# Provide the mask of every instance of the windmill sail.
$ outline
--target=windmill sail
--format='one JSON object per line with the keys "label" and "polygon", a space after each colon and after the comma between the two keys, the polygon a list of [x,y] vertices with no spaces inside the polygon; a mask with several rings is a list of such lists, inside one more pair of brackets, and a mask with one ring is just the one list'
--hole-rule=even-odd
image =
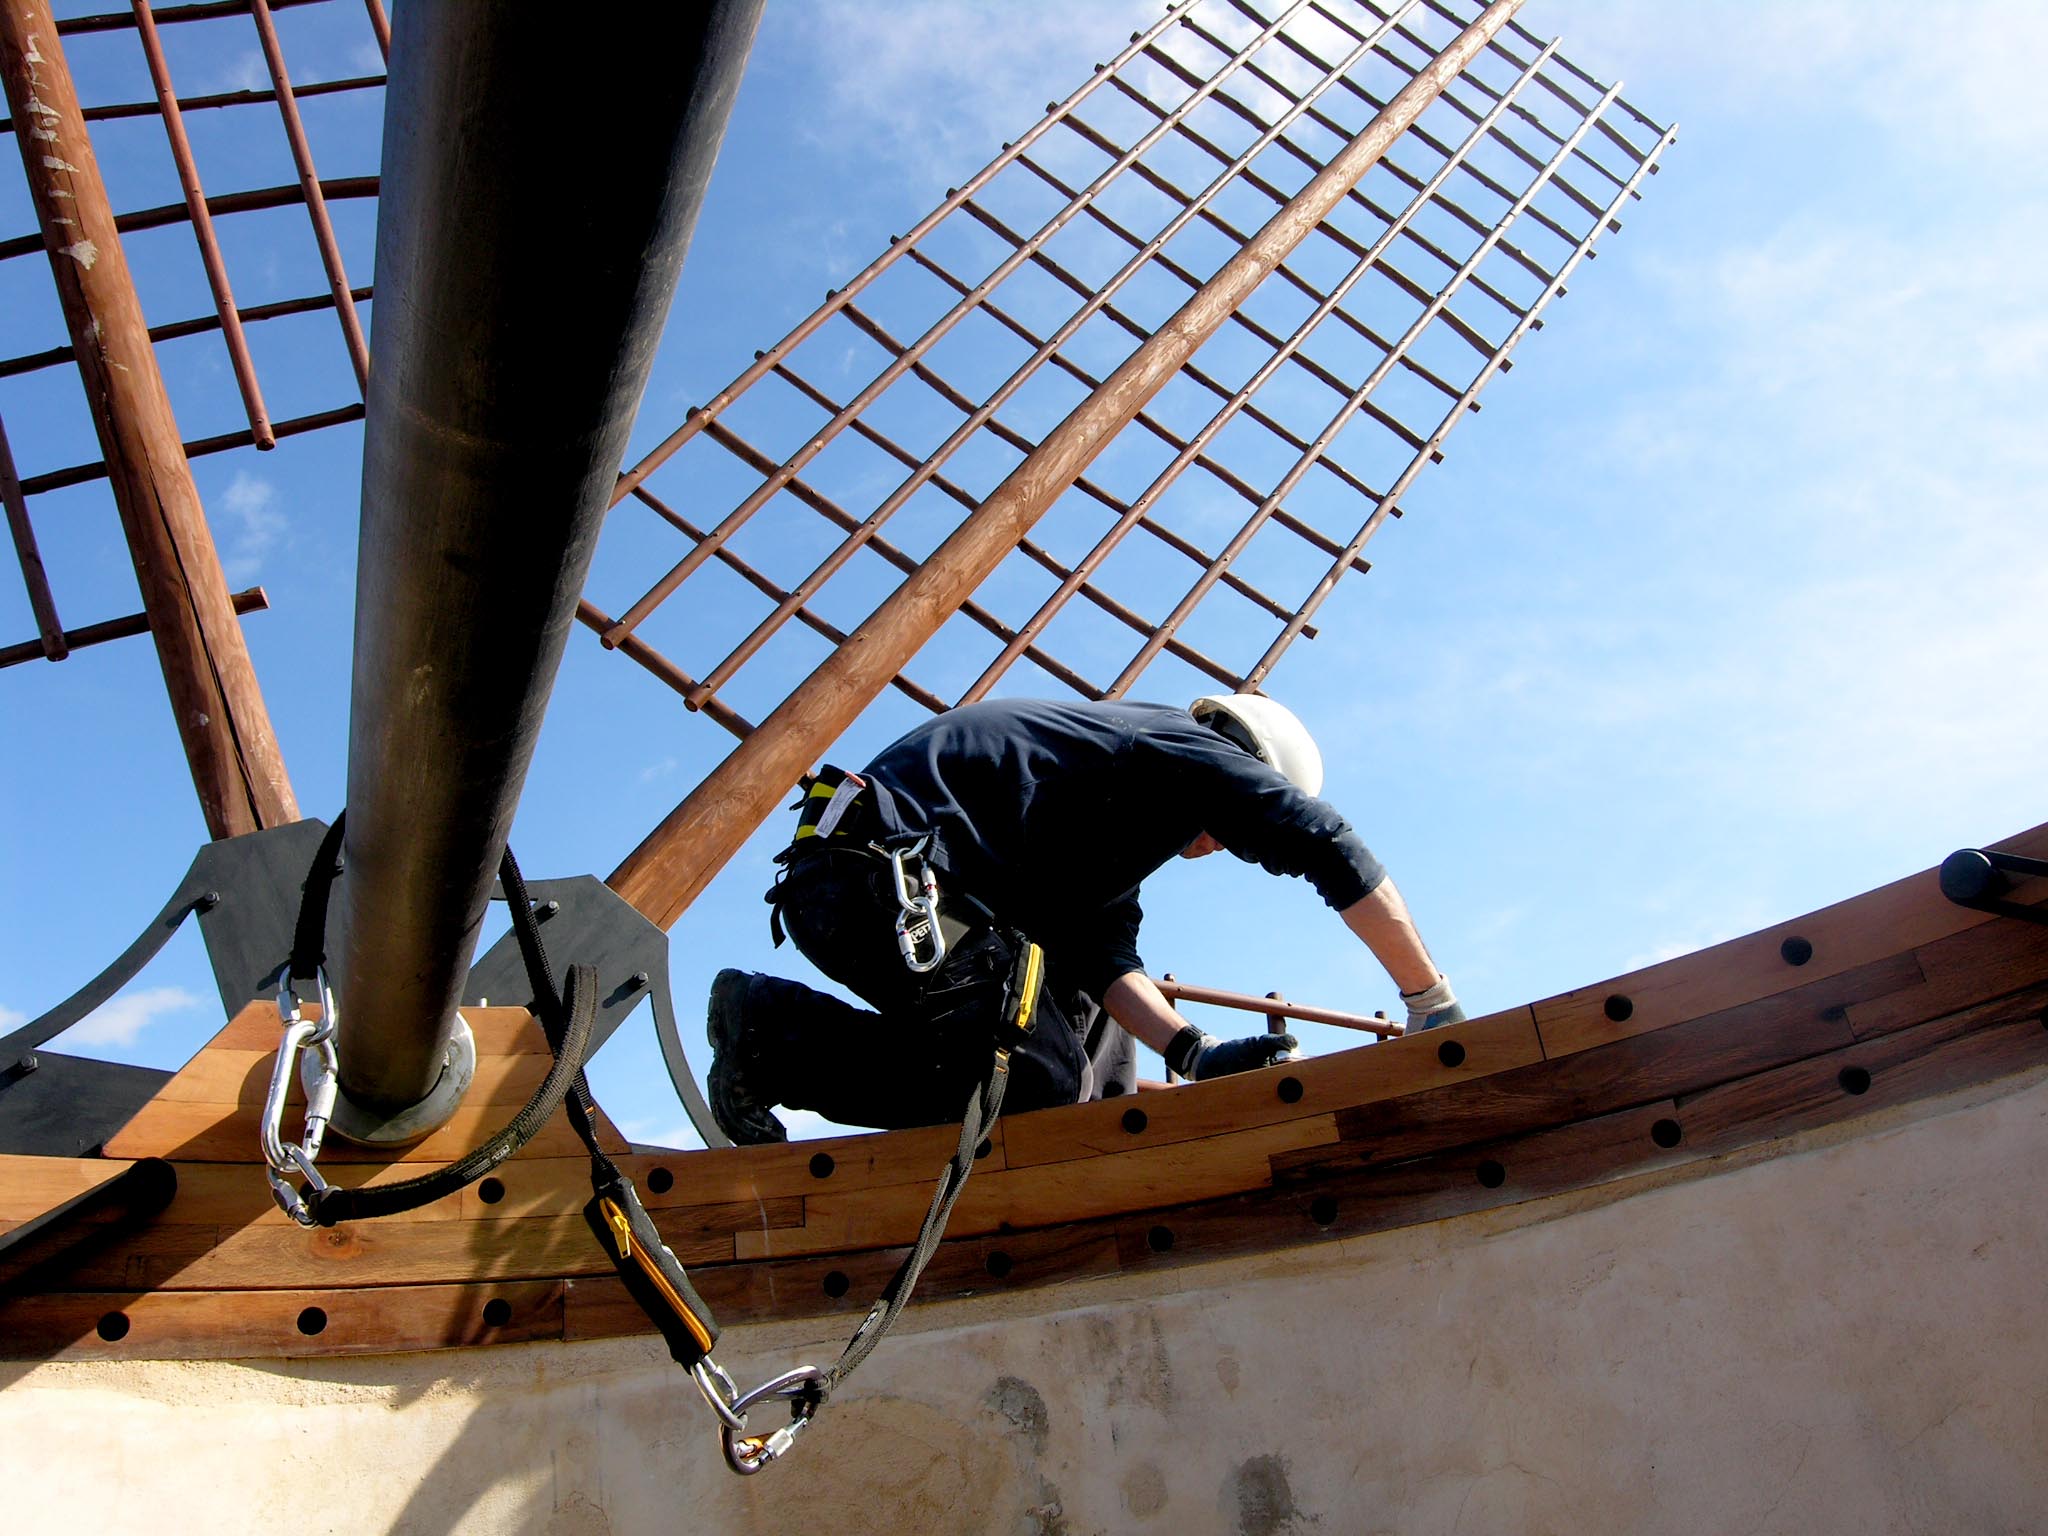
{"label": "windmill sail", "polygon": [[[737,736],[748,733],[749,669],[780,646],[805,655],[839,642],[837,582],[867,597],[895,582],[1037,442],[1053,409],[1086,396],[1484,8],[1302,3],[1266,12],[1244,0],[1175,6],[682,424],[622,478],[621,489],[680,536],[675,564],[612,617],[592,601],[584,620]],[[1094,698],[1124,696],[1162,653],[1226,689],[1259,685],[1312,618],[1447,436],[1656,165],[1670,135],[1512,22],[1341,206],[1136,419],[1135,443],[1063,497],[1058,539],[1026,540],[937,648],[893,686],[934,711],[983,697],[1021,661],[1043,685]],[[690,666],[662,649],[664,608],[709,566],[746,597],[732,636],[671,626]],[[799,445],[752,441],[747,419],[786,418],[801,404],[817,424]],[[730,507],[712,505],[704,487],[745,485]],[[803,566],[818,526],[831,531],[823,558]]]}
{"label": "windmill sail", "polygon": [[1514,4],[1377,6],[1304,0],[1270,14],[1246,0],[1176,5],[673,432],[619,484],[669,529],[674,557],[655,582],[621,601],[587,595],[582,620],[745,743],[624,861],[609,883],[654,920],[669,925],[867,699],[886,683],[934,711],[975,700],[996,686],[1122,697],[1164,656],[1206,688],[1258,687],[1321,608],[1457,423],[1639,189],[1672,136],[1511,22]]}

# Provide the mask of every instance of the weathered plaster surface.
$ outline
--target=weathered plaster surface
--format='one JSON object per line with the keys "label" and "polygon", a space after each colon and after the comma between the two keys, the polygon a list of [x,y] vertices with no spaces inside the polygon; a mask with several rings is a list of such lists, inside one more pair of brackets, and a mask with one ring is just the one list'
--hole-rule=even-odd
{"label": "weathered plaster surface", "polygon": [[[2048,1082],[2028,1080],[1722,1162],[1501,1211],[1288,1255],[921,1311],[866,1365],[790,1459],[745,1482],[726,1474],[696,1394],[649,1344],[551,1345],[298,1366],[52,1364],[0,1374],[0,1441],[13,1468],[5,1527],[12,1532],[538,1532],[1096,1533],[1672,1533],[2010,1533],[2048,1531],[2048,1235],[2037,1179],[2048,1137]],[[840,1340],[809,1324],[735,1331],[719,1353],[742,1381],[836,1353]]]}

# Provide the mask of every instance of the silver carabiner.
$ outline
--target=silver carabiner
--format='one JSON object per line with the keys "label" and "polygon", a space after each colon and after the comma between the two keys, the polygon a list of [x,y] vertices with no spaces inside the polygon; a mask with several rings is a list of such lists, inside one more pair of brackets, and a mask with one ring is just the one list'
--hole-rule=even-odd
{"label": "silver carabiner", "polygon": [[[304,1149],[295,1144],[284,1148],[290,1166],[284,1170],[265,1168],[274,1198],[280,1209],[302,1227],[312,1228],[319,1224],[306,1195],[325,1192],[329,1187]],[[306,1180],[305,1189],[297,1189],[281,1174],[294,1171]]]}
{"label": "silver carabiner", "polygon": [[[895,934],[900,954],[907,968],[918,975],[935,969],[944,959],[948,949],[938,916],[938,886],[929,862],[922,857],[930,839],[923,839],[909,847],[889,850],[887,855],[892,870],[899,909],[895,922]],[[918,881],[914,884],[904,864],[911,856],[920,860]],[[919,959],[919,947],[928,940],[930,949],[929,958]]]}
{"label": "silver carabiner", "polygon": [[[318,1022],[306,1020],[288,966],[279,983],[278,1006],[283,1029],[259,1126],[259,1140],[272,1193],[281,1210],[303,1227],[318,1225],[306,1196],[329,1188],[314,1165],[322,1145],[338,1092],[338,1058],[335,1047],[336,1013],[324,966],[315,971],[322,1012]],[[301,1142],[287,1144],[282,1137],[282,1121],[292,1077],[303,1050],[317,1050],[318,1068],[307,1080],[307,1110]],[[305,1179],[305,1189],[295,1188],[290,1181],[294,1177]]]}
{"label": "silver carabiner", "polygon": [[752,1475],[790,1450],[800,1432],[811,1422],[816,1408],[804,1388],[825,1376],[818,1367],[805,1365],[773,1378],[737,1399],[730,1407],[744,1428],[748,1409],[773,1396],[790,1400],[791,1423],[769,1434],[741,1437],[729,1423],[721,1429],[722,1447],[728,1464],[734,1472],[744,1476]]}
{"label": "silver carabiner", "polygon": [[736,1412],[733,1406],[740,1394],[731,1376],[707,1354],[691,1370],[691,1374],[706,1402],[729,1431],[742,1432],[748,1427],[744,1414]]}
{"label": "silver carabiner", "polygon": [[260,1142],[266,1164],[274,1173],[290,1173],[294,1165],[281,1136],[281,1125],[287,1096],[300,1051],[309,1039],[316,1026],[297,1017],[294,1005],[293,1016],[286,1024],[274,1062],[260,1127]]}

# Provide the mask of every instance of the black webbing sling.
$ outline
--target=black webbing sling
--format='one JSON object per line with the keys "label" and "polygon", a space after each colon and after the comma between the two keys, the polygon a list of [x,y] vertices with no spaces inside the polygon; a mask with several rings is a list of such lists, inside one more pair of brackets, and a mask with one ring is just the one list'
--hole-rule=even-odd
{"label": "black webbing sling", "polygon": [[[573,967],[566,990],[559,993],[522,876],[508,846],[500,867],[515,938],[534,991],[533,1009],[555,1055],[554,1065],[535,1096],[504,1129],[460,1161],[417,1179],[364,1188],[330,1187],[309,1196],[321,1225],[398,1213],[452,1194],[512,1156],[561,1105],[590,1154],[593,1195],[583,1215],[630,1294],[663,1336],[676,1363],[689,1370],[721,1421],[725,1458],[734,1471],[749,1475],[785,1452],[834,1391],[874,1350],[907,1306],[918,1280],[940,1243],[982,1141],[996,1122],[1007,1085],[1010,1050],[1031,1028],[1044,974],[1042,949],[1028,940],[1020,944],[1000,1013],[989,1071],[968,1099],[954,1156],[942,1175],[916,1241],[834,1364],[825,1370],[803,1366],[742,1395],[710,1358],[720,1330],[680,1263],[665,1243],[630,1179],[598,1144],[594,1106],[582,1068],[595,1011],[598,978],[593,967]],[[290,975],[311,980],[323,963],[325,918],[332,881],[339,873],[344,816],[337,816],[313,861],[296,930]],[[772,1396],[789,1401],[792,1422],[771,1434],[747,1434],[747,1408]]]}
{"label": "black webbing sling", "polygon": [[[520,1151],[580,1083],[596,1013],[597,975],[590,967],[572,970],[567,994],[558,996],[544,967],[538,974],[526,944],[521,946],[536,993],[535,1008],[554,1057],[551,1069],[527,1104],[498,1132],[457,1162],[419,1177],[390,1184],[359,1187],[330,1186],[307,1192],[307,1202],[320,1226],[387,1216],[415,1209],[463,1189]],[[346,813],[339,815],[322,840],[306,883],[295,933],[289,974],[296,980],[313,980],[324,962],[324,929],[333,880],[343,869],[340,854]],[[501,862],[501,876],[517,930],[522,914],[528,926],[534,923],[516,861],[508,847]]]}

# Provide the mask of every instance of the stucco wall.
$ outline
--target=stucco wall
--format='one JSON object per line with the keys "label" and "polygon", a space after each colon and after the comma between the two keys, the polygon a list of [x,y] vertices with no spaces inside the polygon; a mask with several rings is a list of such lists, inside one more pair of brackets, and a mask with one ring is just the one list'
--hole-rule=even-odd
{"label": "stucco wall", "polygon": [[[17,1532],[780,1532],[1042,1533],[1711,1532],[2034,1532],[2048,1529],[2048,1239],[2038,1178],[2048,1143],[2048,1083],[2029,1078],[1703,1167],[1287,1256],[1179,1271],[1161,1284],[1121,1281],[919,1311],[862,1370],[790,1459],[745,1482],[726,1473],[696,1393],[651,1345],[544,1345],[307,1366],[49,1364],[0,1375],[0,1438],[12,1471],[5,1528]],[[829,1361],[844,1340],[810,1326],[734,1330],[719,1355],[745,1383],[800,1360]]]}

